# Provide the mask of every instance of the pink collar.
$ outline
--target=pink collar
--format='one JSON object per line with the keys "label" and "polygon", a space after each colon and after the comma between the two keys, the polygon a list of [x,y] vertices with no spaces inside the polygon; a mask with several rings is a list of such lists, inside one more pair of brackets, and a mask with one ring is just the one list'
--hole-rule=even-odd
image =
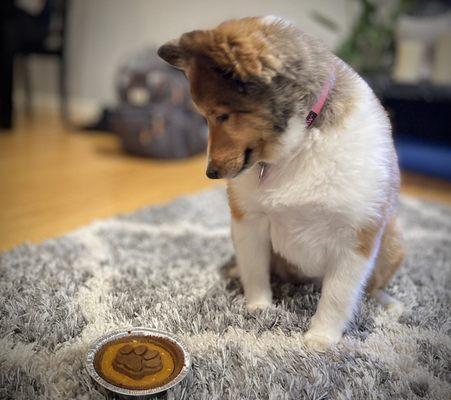
{"label": "pink collar", "polygon": [[[323,86],[320,93],[317,97],[315,102],[311,108],[305,120],[306,128],[310,128],[319,114],[320,114],[324,106],[330,92],[333,87],[334,87],[336,78],[335,69],[335,64],[333,64],[331,68],[331,72],[328,79]],[[267,176],[269,165],[263,161],[259,163],[260,168],[259,177],[259,183],[261,184]]]}
{"label": "pink collar", "polygon": [[317,97],[316,101],[313,105],[306,118],[306,127],[309,128],[313,123],[322,110],[327,99],[329,94],[330,90],[334,87],[336,78],[335,71],[335,65],[332,66],[331,72],[328,79],[323,86],[320,93]]}

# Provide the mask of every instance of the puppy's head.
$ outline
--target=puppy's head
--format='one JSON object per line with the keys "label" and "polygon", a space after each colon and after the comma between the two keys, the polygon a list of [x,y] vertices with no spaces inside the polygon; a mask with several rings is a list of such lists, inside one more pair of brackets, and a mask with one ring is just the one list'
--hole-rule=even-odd
{"label": "puppy's head", "polygon": [[283,78],[279,73],[282,65],[271,44],[261,18],[248,18],[243,20],[233,20],[222,24],[213,30],[189,32],[159,48],[158,53],[168,63],[184,71],[190,82],[192,98],[198,110],[207,120],[209,127],[209,139],[207,176],[211,178],[232,178],[259,161],[270,161],[278,138],[285,127],[293,108],[288,99],[281,100],[280,92],[276,97],[274,90],[274,82]]}

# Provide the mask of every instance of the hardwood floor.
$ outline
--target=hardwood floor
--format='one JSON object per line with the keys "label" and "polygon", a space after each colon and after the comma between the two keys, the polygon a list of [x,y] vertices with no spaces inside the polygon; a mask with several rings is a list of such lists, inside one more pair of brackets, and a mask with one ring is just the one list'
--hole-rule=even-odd
{"label": "hardwood floor", "polygon": [[402,193],[412,196],[416,196],[422,198],[432,201],[449,204],[451,205],[451,182],[445,180],[439,179],[424,175],[404,171],[402,175]]}
{"label": "hardwood floor", "polygon": [[[214,186],[217,182],[208,180],[204,173],[205,162],[204,155],[181,161],[158,161],[128,156],[121,152],[117,139],[113,135],[97,133],[75,133],[65,129],[53,118],[42,118],[34,121],[20,121],[14,133],[0,133],[0,249],[4,250],[26,241],[35,242],[59,235],[97,219],[123,212],[128,212],[147,205],[165,202],[178,196]],[[451,183],[412,174],[404,174],[403,193],[451,204]]]}
{"label": "hardwood floor", "polygon": [[194,192],[218,184],[205,178],[203,156],[181,161],[156,161],[124,155],[121,151],[116,136],[108,134],[76,133],[65,130],[55,121],[51,119],[34,123],[21,122],[13,134],[0,134],[0,249],[6,249],[25,241],[34,242],[59,235],[99,218],[104,218],[118,213],[131,211],[146,205],[164,202],[186,193]]}

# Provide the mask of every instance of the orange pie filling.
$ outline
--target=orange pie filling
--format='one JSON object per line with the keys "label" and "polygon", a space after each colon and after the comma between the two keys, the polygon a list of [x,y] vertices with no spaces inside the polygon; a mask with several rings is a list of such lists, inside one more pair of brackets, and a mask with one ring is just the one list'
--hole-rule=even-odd
{"label": "orange pie filling", "polygon": [[114,385],[123,388],[135,390],[142,390],[154,388],[162,386],[168,383],[176,377],[180,372],[184,363],[184,357],[182,352],[175,344],[168,340],[163,338],[146,336],[130,336],[113,341],[104,345],[97,354],[94,361],[94,366],[97,371],[105,380]]}

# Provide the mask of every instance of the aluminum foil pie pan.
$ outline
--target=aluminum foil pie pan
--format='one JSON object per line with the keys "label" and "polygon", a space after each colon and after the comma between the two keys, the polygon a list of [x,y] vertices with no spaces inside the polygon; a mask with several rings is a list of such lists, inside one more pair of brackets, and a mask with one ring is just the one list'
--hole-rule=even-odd
{"label": "aluminum foil pie pan", "polygon": [[[191,364],[190,356],[184,344],[178,339],[169,333],[144,327],[136,327],[117,330],[107,333],[93,342],[90,347],[87,354],[87,370],[91,377],[101,389],[109,395],[115,398],[142,399],[150,398],[171,388],[179,383],[185,378],[189,371]],[[162,385],[146,388],[141,388],[142,383],[141,378],[124,376],[125,381],[129,382],[126,384],[113,379],[101,368],[104,364],[109,362],[107,354],[113,353],[113,348],[119,347],[123,344],[122,349],[129,343],[145,344],[161,346],[165,351],[157,355],[168,359],[172,358],[174,368],[172,374],[162,381]],[[119,376],[121,369],[117,370],[109,368],[115,376]],[[119,349],[113,362],[116,362],[117,356],[121,350]],[[124,352],[126,353],[132,347],[128,346]],[[122,355],[118,357],[128,357],[128,355]],[[133,357],[140,357],[133,353]],[[133,351],[137,351],[135,346]],[[152,372],[148,376],[152,377]],[[137,360],[131,360],[132,363]],[[154,356],[150,355],[149,359]],[[145,351],[141,349],[139,352]],[[141,345],[141,348],[146,347]],[[135,385],[130,382],[135,382]]]}

